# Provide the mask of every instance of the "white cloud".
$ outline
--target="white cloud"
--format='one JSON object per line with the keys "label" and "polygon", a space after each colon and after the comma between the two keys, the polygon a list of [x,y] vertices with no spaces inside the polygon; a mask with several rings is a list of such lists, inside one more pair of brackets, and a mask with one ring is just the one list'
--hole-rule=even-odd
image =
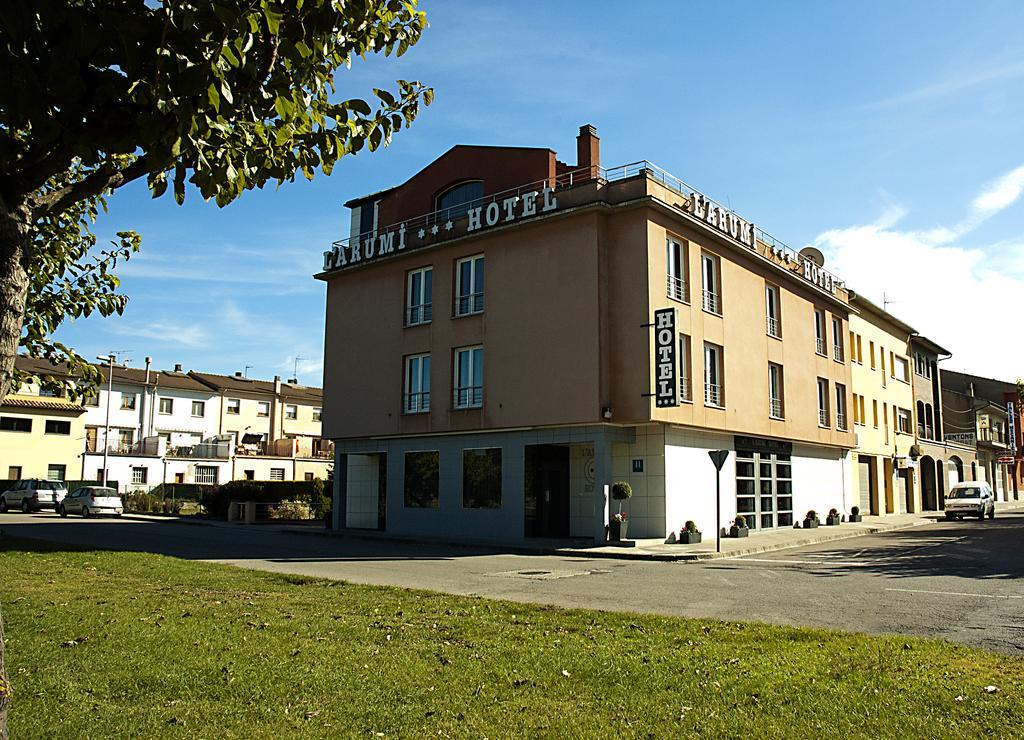
{"label": "white cloud", "polygon": [[827,255],[829,268],[844,279],[851,288],[879,305],[888,298],[891,312],[955,354],[946,366],[1011,381],[1024,374],[1024,349],[1014,340],[1016,319],[1024,292],[1024,261],[1020,256],[1020,241],[1011,239],[978,246],[965,245],[962,240],[985,220],[1018,202],[1024,192],[1024,165],[1010,171],[986,185],[967,206],[967,216],[953,226],[921,231],[897,228],[908,211],[891,205],[874,223],[829,230],[818,235],[812,243]]}
{"label": "white cloud", "polygon": [[944,78],[923,85],[917,88],[866,104],[862,108],[866,110],[892,108],[898,108],[931,100],[944,98],[957,93],[992,82],[1024,76],[1024,62],[1016,62],[1004,63],[1000,61],[991,61],[979,69],[967,72],[956,72]]}
{"label": "white cloud", "polygon": [[111,332],[118,335],[129,337],[138,337],[148,339],[158,343],[182,346],[193,348],[206,346],[210,340],[209,336],[203,327],[192,324],[179,324],[160,322],[130,323],[123,319],[119,322],[112,322],[109,327]]}

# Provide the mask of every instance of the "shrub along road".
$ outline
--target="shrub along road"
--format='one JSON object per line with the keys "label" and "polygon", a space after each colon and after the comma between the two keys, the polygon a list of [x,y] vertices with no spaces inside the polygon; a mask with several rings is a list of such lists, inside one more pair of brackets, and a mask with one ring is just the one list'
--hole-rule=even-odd
{"label": "shrub along road", "polygon": [[426,588],[458,594],[479,595],[561,606],[635,611],[667,615],[758,621],[879,633],[901,633],[941,637],[1010,654],[1024,655],[1024,516],[999,516],[993,521],[945,523],[744,558],[688,564],[502,554],[493,551],[433,545],[283,533],[258,527],[191,525],[167,522],[63,519],[47,514],[0,516],[0,529],[11,535],[160,553],[195,560],[213,560],[258,569],[346,580],[361,583]]}
{"label": "shrub along road", "polygon": [[8,656],[15,694],[10,718],[12,737],[191,736],[259,737],[302,736],[591,736],[684,734],[836,737],[1019,736],[1024,730],[1024,660],[932,640],[857,635],[821,630],[561,609],[244,570],[153,555],[99,550],[74,551],[67,545],[0,537],[0,583],[8,625]]}

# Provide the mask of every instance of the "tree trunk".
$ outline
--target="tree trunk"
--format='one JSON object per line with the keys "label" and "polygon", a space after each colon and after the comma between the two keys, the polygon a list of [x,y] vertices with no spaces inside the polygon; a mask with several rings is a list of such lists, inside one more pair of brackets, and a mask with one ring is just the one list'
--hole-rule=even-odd
{"label": "tree trunk", "polygon": [[22,330],[29,281],[26,256],[30,237],[31,213],[25,204],[8,205],[0,197],[0,399],[4,398],[11,390],[14,368]]}

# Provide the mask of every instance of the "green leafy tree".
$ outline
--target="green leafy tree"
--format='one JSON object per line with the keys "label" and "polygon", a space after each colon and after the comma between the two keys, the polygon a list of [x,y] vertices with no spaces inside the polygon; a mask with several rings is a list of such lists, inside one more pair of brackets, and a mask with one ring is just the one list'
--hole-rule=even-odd
{"label": "green leafy tree", "polygon": [[340,157],[384,145],[432,99],[432,90],[417,82],[398,80],[394,91],[374,89],[372,102],[342,96],[336,87],[354,58],[371,54],[400,55],[418,41],[427,21],[414,0],[21,0],[0,3],[0,398],[10,392],[19,345],[32,354],[85,366],[72,350],[49,340],[53,330],[65,316],[115,313],[125,307],[110,269],[138,247],[138,235],[123,231],[111,249],[95,255],[88,225],[102,206],[104,195],[144,177],[155,198],[170,190],[178,204],[184,201],[187,182],[222,207],[250,188],[293,180],[298,172],[311,179],[317,169],[328,175]]}

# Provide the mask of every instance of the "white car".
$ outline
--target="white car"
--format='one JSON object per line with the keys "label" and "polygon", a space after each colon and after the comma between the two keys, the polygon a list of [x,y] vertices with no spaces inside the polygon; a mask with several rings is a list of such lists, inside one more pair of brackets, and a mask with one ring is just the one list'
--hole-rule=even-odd
{"label": "white car", "polygon": [[39,479],[24,479],[19,481],[10,489],[0,495],[0,513],[19,509],[25,513],[44,510],[57,510],[61,500],[67,495],[67,489],[64,482]]}
{"label": "white car", "polygon": [[65,497],[59,508],[59,514],[64,518],[70,513],[79,513],[86,517],[106,514],[120,517],[123,512],[123,502],[115,489],[107,487],[82,487]]}
{"label": "white car", "polygon": [[955,484],[946,496],[944,513],[947,520],[958,519],[968,516],[976,516],[980,520],[987,516],[991,519],[995,517],[995,499],[990,485],[983,481],[972,481]]}

